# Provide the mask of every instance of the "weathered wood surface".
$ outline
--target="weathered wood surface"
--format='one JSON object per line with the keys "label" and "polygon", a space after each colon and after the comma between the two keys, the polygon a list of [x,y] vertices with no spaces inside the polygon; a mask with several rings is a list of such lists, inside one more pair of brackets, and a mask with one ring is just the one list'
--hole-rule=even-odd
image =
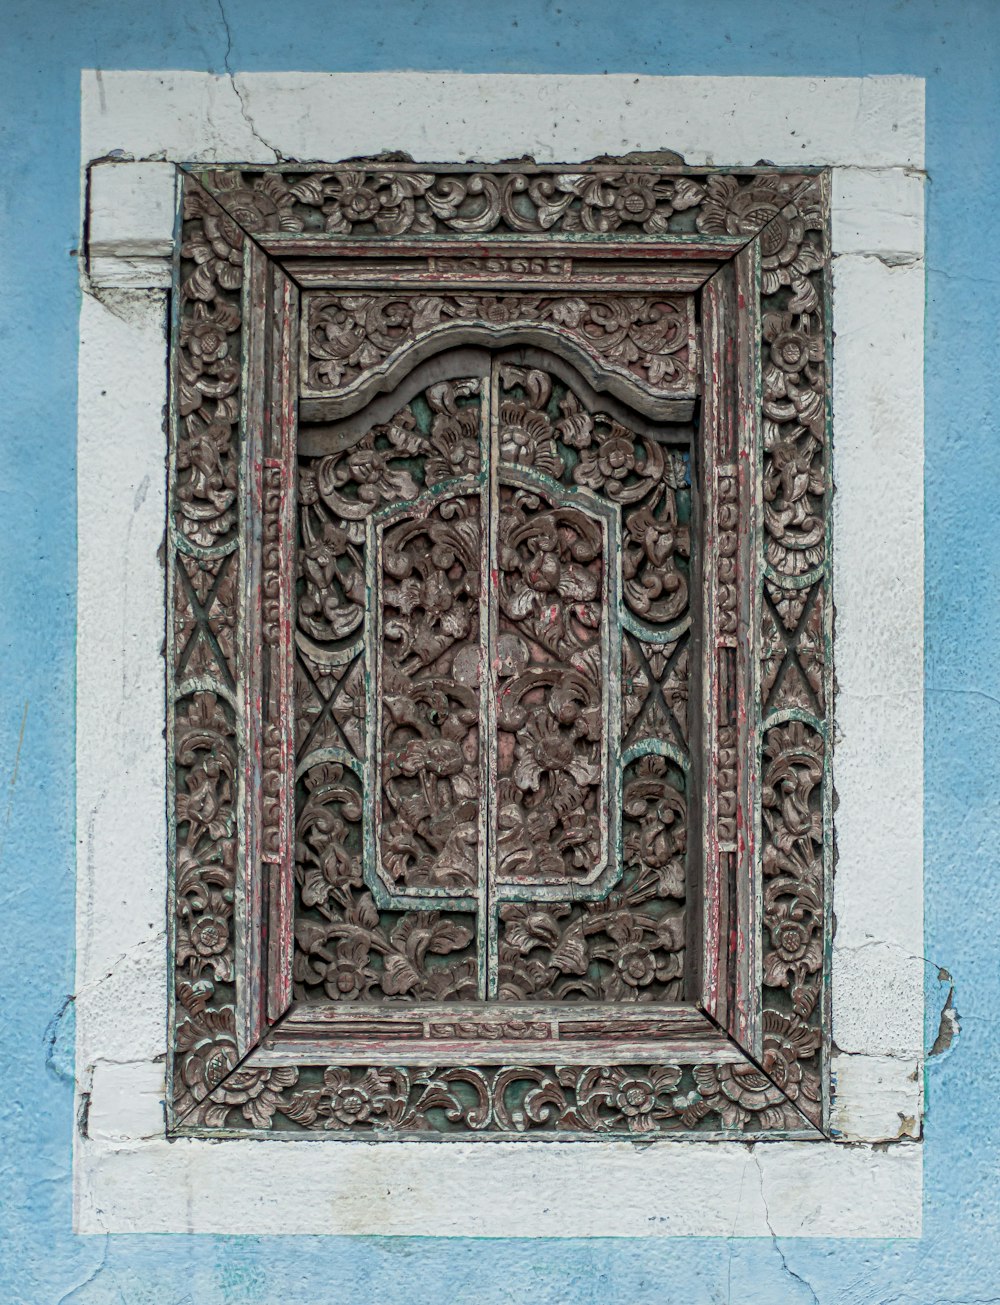
{"label": "weathered wood surface", "polygon": [[[201,172],[187,184],[173,369],[171,745],[177,775],[173,949],[178,972],[173,1124],[183,1131],[282,1126],[453,1136],[673,1131],[814,1134],[825,1118],[823,1033],[830,862],[828,497],[824,178],[799,173],[590,168],[426,172],[383,164],[311,171]],[[516,872],[501,871],[515,820],[547,825],[518,845]],[[445,689],[459,715],[420,716]],[[397,646],[391,689],[373,649]],[[693,505],[684,477],[671,460],[691,446]],[[650,873],[640,910],[627,899]],[[441,1013],[413,1018],[421,997]],[[477,690],[485,715],[459,701]],[[700,396],[699,430],[684,429]],[[559,774],[576,787],[557,799]]]}

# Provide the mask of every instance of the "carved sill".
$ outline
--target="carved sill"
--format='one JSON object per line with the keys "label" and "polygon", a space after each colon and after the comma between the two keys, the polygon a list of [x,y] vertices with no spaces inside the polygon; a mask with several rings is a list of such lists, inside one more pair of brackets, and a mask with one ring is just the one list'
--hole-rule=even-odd
{"label": "carved sill", "polygon": [[824,1136],[827,1128],[831,822],[828,213],[826,173],[652,168],[609,161],[594,166],[469,170],[379,162],[246,172],[188,169],[175,271],[168,666],[173,854],[172,1135],[241,1133],[411,1138]]}

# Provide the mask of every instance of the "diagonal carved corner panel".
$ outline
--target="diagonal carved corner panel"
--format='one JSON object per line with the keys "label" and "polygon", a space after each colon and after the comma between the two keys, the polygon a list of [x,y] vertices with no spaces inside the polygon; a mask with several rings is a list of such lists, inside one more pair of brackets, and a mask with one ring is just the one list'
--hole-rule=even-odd
{"label": "diagonal carved corner panel", "polygon": [[176,268],[170,492],[169,672],[172,845],[171,1133],[219,1136],[265,1131],[361,1138],[824,1136],[828,1114],[831,663],[827,177],[820,171],[690,170],[611,161],[568,168],[446,168],[377,161],[297,170],[186,170]]}

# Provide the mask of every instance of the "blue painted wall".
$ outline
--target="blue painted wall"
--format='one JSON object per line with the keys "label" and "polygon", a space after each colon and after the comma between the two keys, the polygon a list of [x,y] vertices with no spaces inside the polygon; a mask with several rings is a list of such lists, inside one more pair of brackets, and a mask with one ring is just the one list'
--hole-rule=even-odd
{"label": "blue painted wall", "polygon": [[[692,1302],[966,1305],[1000,1299],[1000,1228],[997,896],[1000,705],[997,581],[1000,576],[1000,374],[997,325],[1000,0],[640,0],[304,0],[283,4],[244,0],[227,0],[36,0],[29,4],[0,2],[3,235],[0,247],[0,868],[0,1303],[201,1302],[553,1302],[568,1305]],[[75,367],[77,291],[79,71],[81,67],[224,69],[228,47],[233,70],[374,70],[399,68],[578,73],[846,75],[909,73],[927,77],[928,189],[926,874],[929,1042],[943,997],[936,967],[951,971],[962,1032],[950,1051],[929,1061],[924,1238],[918,1241],[726,1240],[493,1241],[145,1236],[78,1238],[71,1233],[72,1042],[74,807]],[[886,512],[893,512],[893,485],[885,484]]]}

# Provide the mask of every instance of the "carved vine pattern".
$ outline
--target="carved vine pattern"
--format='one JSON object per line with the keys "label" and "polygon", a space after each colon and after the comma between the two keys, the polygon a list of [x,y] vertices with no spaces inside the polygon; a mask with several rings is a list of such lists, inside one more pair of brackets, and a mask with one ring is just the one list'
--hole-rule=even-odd
{"label": "carved vine pattern", "polygon": [[290,231],[386,237],[438,233],[611,233],[658,235],[679,231],[750,238],[782,211],[809,179],[798,174],[679,173],[647,167],[597,166],[579,170],[501,169],[438,173],[422,171],[418,166],[370,161],[355,166],[311,171],[262,172],[202,171],[198,177],[247,231]]}
{"label": "carved vine pattern", "polygon": [[[828,409],[823,269],[829,256],[821,184],[818,179],[762,233],[762,379],[764,535],[765,581],[762,612],[763,806],[764,937],[763,960],[765,1051],[763,1066],[811,1120],[820,1121],[825,917],[824,804],[829,801],[826,681],[829,652],[827,521],[829,489]],[[794,1062],[768,1057],[768,1030],[781,1027],[797,1054]],[[779,711],[800,717],[771,724]],[[775,672],[778,644],[786,645]]]}
{"label": "carved vine pattern", "polygon": [[308,379],[311,393],[338,391],[402,350],[417,337],[452,323],[480,322],[492,325],[537,325],[557,327],[562,334],[577,341],[605,366],[633,375],[651,389],[666,394],[694,394],[696,383],[696,357],[687,300],[645,296],[605,295],[539,297],[509,294],[471,295],[421,295],[405,298],[386,293],[310,296],[308,325]]}
{"label": "carved vine pattern", "polygon": [[[203,178],[225,206],[222,210],[189,180],[185,196],[173,489],[175,714],[176,838],[174,950],[177,1004],[174,1118],[188,1126],[270,1128],[277,1117],[310,1129],[638,1132],[676,1128],[800,1129],[804,1115],[819,1120],[824,905],[823,819],[828,636],[825,519],[828,479],[823,283],[825,224],[818,182],[802,195],[802,178],[714,176],[633,182],[624,171],[611,179],[505,176],[501,182],[451,176],[414,181],[374,170],[289,178],[217,174]],[[766,223],[762,238],[765,569],[761,677],[765,716],[763,801],[765,897],[763,1058],[754,1066],[468,1069],[259,1068],[238,1064],[234,1011],[232,921],[237,848],[235,795],[239,745],[230,698],[238,671],[234,646],[240,558],[235,543],[239,328],[243,230],[305,230],[304,209],[319,210],[328,230],[396,232],[448,229],[606,230],[670,222],[689,208],[700,231],[752,235]],[[330,828],[349,834],[360,791],[351,767],[324,762],[307,772],[297,835],[307,845],[312,826],[324,830],[323,847],[297,857],[326,897],[348,890],[330,978],[344,997],[376,982],[350,948],[352,930],[364,930],[380,941],[379,971],[404,988],[421,959],[461,953],[463,923],[444,912],[422,912],[384,929],[367,894],[356,894],[340,869],[331,875]],[[314,638],[328,655],[358,628],[353,576],[361,560],[354,526],[332,537],[322,522],[303,546],[301,587]],[[300,652],[297,677],[305,677],[319,704],[311,728],[338,729],[347,754],[363,752],[363,733],[357,730],[357,664]],[[627,638],[622,652],[638,673],[630,696],[626,673],[625,728],[653,709],[669,714],[686,693],[686,673],[673,645],[657,645],[658,669],[643,642]],[[393,472],[393,436],[383,432],[355,485],[361,520],[381,500],[376,483]],[[670,602],[670,595],[644,593],[641,555],[629,604]],[[453,467],[456,434],[451,430],[436,453]],[[656,696],[647,689],[668,659],[674,668]],[[329,710],[330,686],[340,686],[347,710]],[[316,467],[302,470],[306,508]],[[642,781],[668,791],[663,769]],[[650,538],[646,525],[633,543],[640,556]],[[441,987],[462,985],[451,972]]]}
{"label": "carved vine pattern", "polygon": [[380,670],[382,704],[380,860],[394,881],[408,887],[470,888],[478,874],[479,504],[474,479],[479,470],[480,382],[437,382],[346,450],[299,463],[299,700],[308,724],[300,730],[299,761],[306,764],[297,816],[295,867],[298,897],[295,927],[295,994],[341,1001],[474,999],[476,993],[475,916],[467,912],[379,910],[362,876],[364,808],[360,776],[347,764],[310,756],[332,745],[362,764],[366,758],[363,626],[366,600],[366,521],[377,510],[411,502],[423,492],[452,481],[457,493],[436,500],[430,510],[385,526],[381,552],[383,653]]}
{"label": "carved vine pattern", "polygon": [[[234,901],[239,853],[236,811],[240,750],[233,699],[237,678],[237,615],[241,561],[236,534],[239,441],[241,290],[244,234],[239,225],[195,184],[185,186],[179,287],[180,321],[176,342],[174,467],[171,487],[173,562],[173,756],[175,836],[173,950],[175,973],[175,1057],[172,1074],[175,1117],[213,1126],[222,1122],[227,1109],[210,1096],[237,1063],[235,1010]],[[240,1096],[247,1120],[260,1125],[266,1093],[271,1071],[249,1076]],[[285,1070],[272,1079],[279,1088],[294,1081]]]}

